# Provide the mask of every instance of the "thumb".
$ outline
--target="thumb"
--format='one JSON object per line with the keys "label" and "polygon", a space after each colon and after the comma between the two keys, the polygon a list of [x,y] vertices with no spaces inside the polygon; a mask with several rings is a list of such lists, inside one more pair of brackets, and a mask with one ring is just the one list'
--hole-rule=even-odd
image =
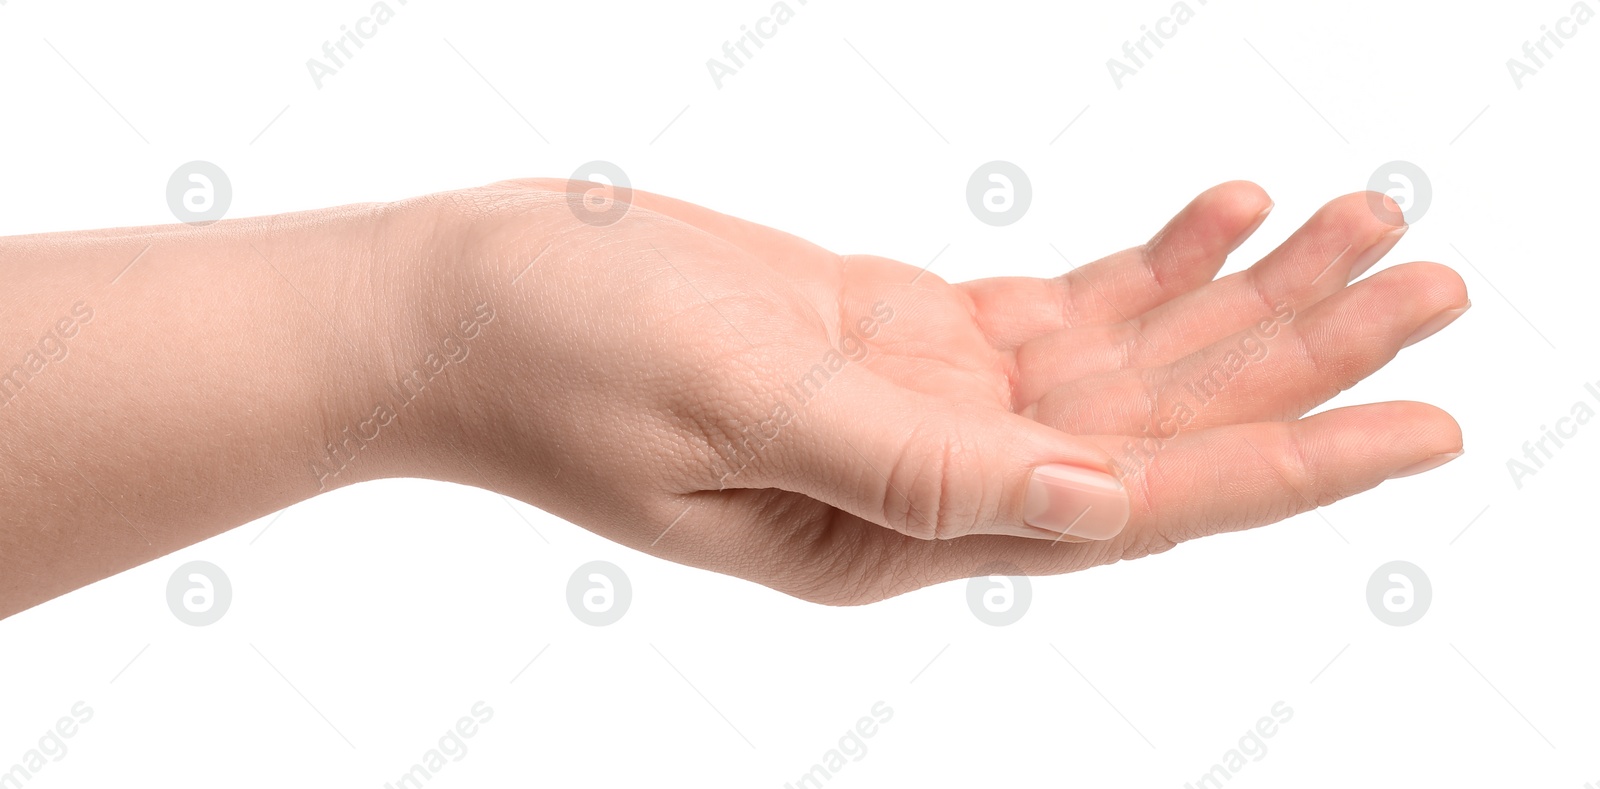
{"label": "thumb", "polygon": [[797,404],[793,418],[767,446],[772,462],[758,464],[761,472],[727,480],[728,486],[777,487],[806,495],[872,522],[920,539],[947,539],[972,534],[999,534],[1047,539],[1104,540],[1119,534],[1129,518],[1129,495],[1112,472],[1112,459],[1099,447],[996,406],[965,404],[905,389],[865,369],[847,369],[814,387],[801,380],[785,393]]}

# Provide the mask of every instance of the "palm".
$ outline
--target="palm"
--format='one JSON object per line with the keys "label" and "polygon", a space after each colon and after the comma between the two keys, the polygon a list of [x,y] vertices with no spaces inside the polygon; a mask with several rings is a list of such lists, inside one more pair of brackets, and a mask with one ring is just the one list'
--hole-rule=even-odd
{"label": "palm", "polygon": [[[885,304],[893,311],[836,380],[870,379],[966,408],[1012,411],[1077,437],[1113,459],[1132,498],[1132,515],[1122,535],[1102,542],[1023,539],[1014,531],[983,533],[982,523],[957,539],[931,540],[898,532],[777,484],[717,487],[699,494],[675,537],[624,540],[676,560],[740,575],[803,597],[831,602],[866,602],[953,578],[994,573],[1054,574],[1152,553],[1193,537],[1265,524],[1369,488],[1423,459],[1443,457],[1460,447],[1459,429],[1447,414],[1419,403],[1387,403],[1341,409],[1302,419],[1310,410],[1387,363],[1403,345],[1442,325],[1467,304],[1461,279],[1448,269],[1428,262],[1397,266],[1347,287],[1399,237],[1360,194],[1335,200],[1251,270],[1212,280],[1228,254],[1255,228],[1270,203],[1254,185],[1231,182],[1200,196],[1147,245],[1113,255],[1058,279],[1000,278],[953,285],[914,266],[872,256],[838,256],[795,237],[668,198],[634,192],[632,203],[716,241],[684,243],[704,253],[683,262],[682,278],[783,306],[765,320],[772,336],[807,335],[817,348],[837,348],[859,319]],[[872,402],[848,402],[827,413],[844,432],[873,430]],[[893,498],[892,469],[873,468]],[[850,391],[829,391],[828,397],[843,402]]]}

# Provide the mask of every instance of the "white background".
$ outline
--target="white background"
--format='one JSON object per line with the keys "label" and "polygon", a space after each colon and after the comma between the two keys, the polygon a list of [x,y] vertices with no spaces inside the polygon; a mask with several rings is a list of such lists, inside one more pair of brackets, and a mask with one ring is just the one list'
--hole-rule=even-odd
{"label": "white background", "polygon": [[[962,581],[859,609],[831,609],[620,548],[555,518],[481,490],[413,480],[384,481],[328,494],[0,622],[0,775],[81,699],[95,715],[27,786],[380,786],[398,779],[479,699],[496,714],[430,785],[771,786],[797,781],[880,699],[895,714],[828,786],[1019,785],[1178,786],[1200,779],[1279,700],[1295,714],[1228,786],[1579,786],[1600,780],[1595,481],[1600,426],[1588,426],[1519,490],[1505,466],[1600,380],[1595,325],[1595,87],[1600,22],[1588,24],[1518,89],[1505,62],[1572,9],[1569,0],[1508,4],[1211,1],[1119,90],[1105,63],[1173,7],[1155,2],[957,4],[810,2],[719,90],[704,63],[769,10],[769,2],[629,3],[409,2],[319,91],[304,63],[370,9],[367,1],[96,3],[8,0],[0,5],[0,234],[171,222],[165,183],[178,164],[204,158],[230,174],[235,217],[395,198],[520,176],[564,176],[594,158],[620,163],[636,185],[783,228],[835,249],[927,262],[945,279],[1063,271],[1052,244],[1077,263],[1141,242],[1195,193],[1224,179],[1255,179],[1276,199],[1276,212],[1226,269],[1246,266],[1333,196],[1362,189],[1380,164],[1407,159],[1431,176],[1433,203],[1388,261],[1434,259],[1461,270],[1476,305],[1463,319],[1331,404],[1415,398],[1448,408],[1464,426],[1467,454],[1453,464],[1265,529],[1193,542],[1161,557],[1033,582],[1033,605],[1016,625],[991,628],[969,612]],[[1031,176],[1035,200],[1022,222],[1000,229],[977,222],[964,202],[967,176],[989,159],[1016,161]],[[611,627],[584,626],[566,608],[567,576],[593,559],[613,561],[632,578],[633,607]],[[189,627],[166,608],[167,577],[194,558],[220,565],[233,582],[233,605],[217,625]],[[1383,625],[1367,608],[1365,584],[1381,563],[1413,561],[1432,579],[1433,608],[1411,627]]]}

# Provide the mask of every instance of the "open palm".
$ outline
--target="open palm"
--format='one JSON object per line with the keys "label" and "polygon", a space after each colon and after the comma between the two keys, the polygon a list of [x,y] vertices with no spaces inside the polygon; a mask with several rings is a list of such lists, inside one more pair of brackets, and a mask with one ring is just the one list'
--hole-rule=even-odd
{"label": "open palm", "polygon": [[[674,199],[633,191],[624,221],[566,230],[565,245],[606,250],[605,255],[546,256],[527,309],[549,311],[552,301],[593,300],[597,312],[636,316],[624,337],[602,338],[536,321],[518,341],[543,345],[546,355],[595,374],[565,376],[563,386],[509,383],[513,402],[538,401],[572,427],[553,431],[570,472],[565,479],[529,481],[507,457],[508,491],[626,544],[685,563],[746,577],[801,597],[831,603],[865,603],[945,580],[992,573],[1055,574],[1160,552],[1188,539],[1270,523],[1447,461],[1461,451],[1460,430],[1446,413],[1421,403],[1393,402],[1304,414],[1384,365],[1403,347],[1439,330],[1468,307],[1464,284],[1451,269],[1432,263],[1401,264],[1349,285],[1391,248],[1405,229],[1392,202],[1364,192],[1330,202],[1276,250],[1245,271],[1213,280],[1228,255],[1258,227],[1272,204],[1256,185],[1235,181],[1204,192],[1146,243],[1052,279],[994,278],[953,285],[918,267],[873,256],[837,255],[795,237]],[[1126,526],[1105,535],[1042,527],[1026,519],[1028,471],[1044,462],[1111,471],[1128,493]],[[488,259],[521,261],[551,248],[506,232],[502,217]],[[585,199],[595,185],[525,180],[490,189]],[[643,455],[616,449],[640,434],[652,436]],[[549,421],[525,429],[550,439]]]}

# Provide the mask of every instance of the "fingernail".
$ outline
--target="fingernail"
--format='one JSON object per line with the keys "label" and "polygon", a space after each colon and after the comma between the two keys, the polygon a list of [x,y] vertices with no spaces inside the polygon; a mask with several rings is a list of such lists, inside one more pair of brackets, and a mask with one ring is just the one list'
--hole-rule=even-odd
{"label": "fingernail", "polygon": [[1069,465],[1051,464],[1035,468],[1031,476],[1026,495],[1024,519],[1028,525],[1050,531],[1093,540],[1106,540],[1121,532],[1129,517],[1130,507],[1127,492],[1120,482],[1109,474]]}
{"label": "fingernail", "polygon": [[1269,202],[1269,205],[1259,213],[1252,223],[1236,237],[1230,246],[1229,253],[1233,252],[1257,231],[1269,215],[1275,206],[1275,203]]}
{"label": "fingernail", "polygon": [[1439,467],[1463,455],[1465,450],[1438,454],[1419,462],[1402,468],[1389,475],[1388,479],[1394,479],[1419,474]]}
{"label": "fingernail", "polygon": [[1464,306],[1442,311],[1420,326],[1407,338],[1401,347],[1408,347],[1436,333],[1457,319],[1472,306],[1469,300]]}
{"label": "fingernail", "polygon": [[1401,226],[1385,233],[1371,246],[1365,250],[1352,266],[1348,275],[1347,283],[1352,282],[1368,270],[1395,246],[1408,229],[1408,226]]}

